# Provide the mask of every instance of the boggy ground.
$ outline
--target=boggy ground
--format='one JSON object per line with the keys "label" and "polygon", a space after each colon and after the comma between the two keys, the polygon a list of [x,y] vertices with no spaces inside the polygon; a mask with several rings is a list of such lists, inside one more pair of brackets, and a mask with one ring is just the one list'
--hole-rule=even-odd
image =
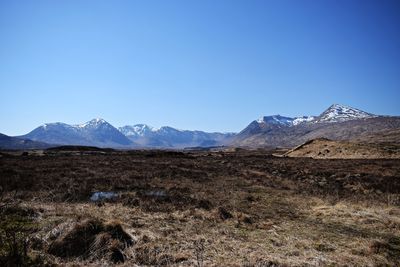
{"label": "boggy ground", "polygon": [[[270,151],[193,152],[88,150],[72,151],[65,149],[18,154],[2,153],[0,157],[0,184],[2,191],[0,206],[0,265],[87,265],[157,266],[161,265],[192,266],[400,266],[400,160],[322,160],[274,157]],[[100,202],[90,202],[90,196],[97,191],[111,191],[117,193],[117,198]]]}

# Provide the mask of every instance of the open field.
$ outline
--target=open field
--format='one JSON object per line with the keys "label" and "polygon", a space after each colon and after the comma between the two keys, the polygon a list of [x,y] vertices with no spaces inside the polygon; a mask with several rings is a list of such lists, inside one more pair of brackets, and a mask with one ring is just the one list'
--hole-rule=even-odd
{"label": "open field", "polygon": [[[1,214],[0,233],[0,265],[73,265],[92,266],[118,264],[125,266],[322,266],[400,266],[400,159],[365,159],[361,160],[290,158],[272,156],[273,151],[249,151],[243,150],[218,152],[119,151],[91,149],[71,151],[71,149],[52,150],[23,153],[2,153],[0,157]],[[94,202],[89,199],[97,191],[111,192],[112,199]]]}

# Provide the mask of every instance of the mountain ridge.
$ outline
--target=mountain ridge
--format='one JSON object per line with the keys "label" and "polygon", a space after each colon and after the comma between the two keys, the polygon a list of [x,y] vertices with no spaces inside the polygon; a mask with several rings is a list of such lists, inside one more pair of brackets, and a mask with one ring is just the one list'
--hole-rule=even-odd
{"label": "mountain ridge", "polygon": [[163,126],[159,128],[155,128],[146,124],[137,124],[133,125],[128,125],[117,128],[128,137],[132,141],[142,146],[158,148],[180,148],[200,146],[215,146],[227,144],[227,140],[235,133],[206,132],[198,130],[182,130],[167,126]]}
{"label": "mountain ridge", "polygon": [[[334,104],[317,116],[307,116],[294,118],[274,115],[270,116],[263,116],[263,120],[255,120],[239,133],[231,143],[232,146],[247,147],[293,147],[314,138],[329,138],[333,140],[343,140],[362,139],[364,135],[370,135],[370,140],[378,140],[380,136],[373,136],[381,134],[385,131],[391,131],[396,129],[400,129],[400,117],[394,116],[375,115],[361,110],[344,105]],[[293,123],[299,118],[304,118],[300,123]],[[279,122],[275,122],[278,118]]]}
{"label": "mountain ridge", "polygon": [[96,118],[84,123],[72,125],[60,122],[48,123],[43,124],[26,134],[18,137],[40,142],[64,145],[76,145],[132,149],[133,148],[184,148],[188,146],[215,146],[227,144],[226,140],[234,134],[232,133],[220,133],[216,132],[210,133],[201,131],[181,130],[168,126],[156,128],[143,124],[128,125],[117,128],[101,118]]}
{"label": "mountain ridge", "polygon": [[361,119],[377,117],[378,116],[364,111],[359,109],[344,105],[338,104],[333,104],[330,106],[318,116],[309,115],[305,115],[297,117],[288,117],[280,115],[279,114],[275,115],[263,116],[256,121],[259,123],[268,123],[278,125],[290,126],[294,126],[303,123],[330,123]]}
{"label": "mountain ridge", "polygon": [[62,122],[48,123],[43,124],[26,134],[15,138],[25,139],[48,144],[89,146],[105,147],[126,149],[143,148],[161,148],[182,149],[186,147],[216,147],[220,146],[247,147],[292,147],[314,138],[329,138],[333,140],[368,140],[372,142],[379,139],[383,140],[378,136],[387,133],[384,139],[396,142],[400,139],[396,139],[400,129],[400,116],[385,116],[372,114],[346,105],[333,104],[317,116],[309,116],[289,117],[278,115],[263,116],[257,120],[253,121],[239,133],[206,132],[197,130],[182,130],[167,126],[156,128],[143,123],[139,124],[127,125],[120,127],[115,127],[102,118],[96,118],[81,124],[67,124]]}

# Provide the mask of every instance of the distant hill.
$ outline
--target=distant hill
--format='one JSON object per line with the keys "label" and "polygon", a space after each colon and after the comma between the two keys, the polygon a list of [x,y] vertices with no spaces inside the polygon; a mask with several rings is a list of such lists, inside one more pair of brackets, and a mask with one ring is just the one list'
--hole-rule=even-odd
{"label": "distant hill", "polygon": [[24,139],[13,137],[8,136],[3,134],[0,134],[0,149],[11,150],[33,149],[45,149],[51,147],[52,145],[46,143],[33,141],[28,139]]}

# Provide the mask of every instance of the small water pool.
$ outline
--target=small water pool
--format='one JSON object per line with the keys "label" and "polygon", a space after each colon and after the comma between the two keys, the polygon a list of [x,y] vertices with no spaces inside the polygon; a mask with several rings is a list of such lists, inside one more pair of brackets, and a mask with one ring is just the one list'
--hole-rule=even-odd
{"label": "small water pool", "polygon": [[114,199],[118,197],[118,194],[114,192],[110,191],[108,192],[104,192],[100,191],[98,192],[94,192],[90,198],[90,200],[95,202],[98,201],[105,200],[109,200]]}

